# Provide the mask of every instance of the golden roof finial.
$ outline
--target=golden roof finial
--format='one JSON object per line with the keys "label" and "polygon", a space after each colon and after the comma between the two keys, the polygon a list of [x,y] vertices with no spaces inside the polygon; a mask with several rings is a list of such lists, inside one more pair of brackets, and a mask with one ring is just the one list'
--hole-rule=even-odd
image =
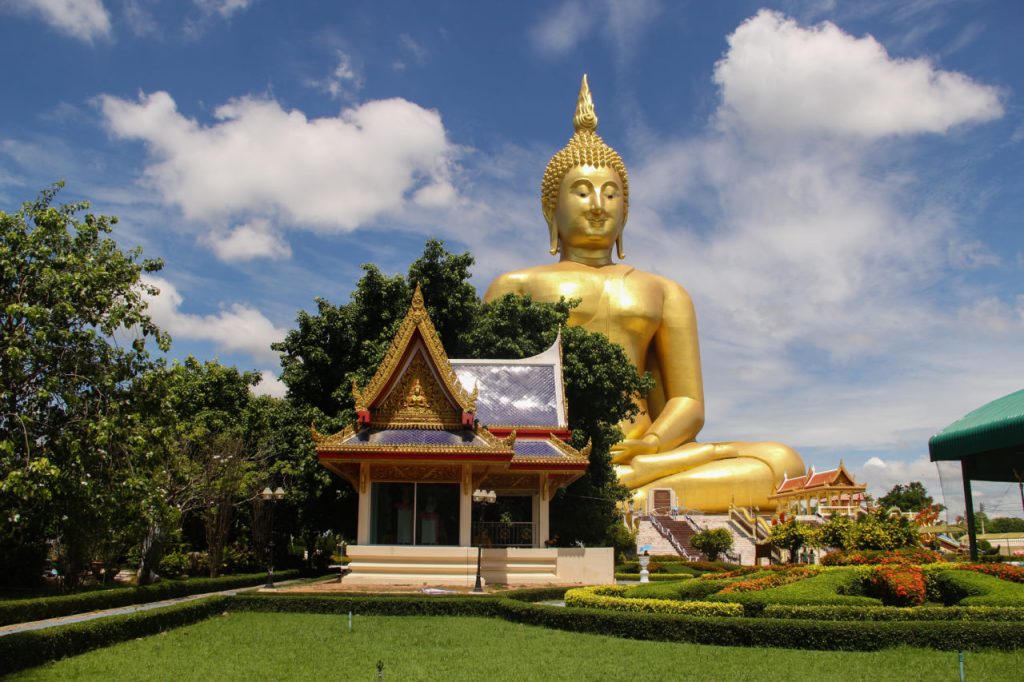
{"label": "golden roof finial", "polygon": [[414,309],[421,309],[425,308],[424,300],[419,283],[417,283],[412,300],[411,307]]}
{"label": "golden roof finial", "polygon": [[586,74],[583,74],[581,84],[578,96],[577,107],[573,119],[574,129],[578,132],[583,130],[596,131],[598,124],[598,119],[595,110]]}

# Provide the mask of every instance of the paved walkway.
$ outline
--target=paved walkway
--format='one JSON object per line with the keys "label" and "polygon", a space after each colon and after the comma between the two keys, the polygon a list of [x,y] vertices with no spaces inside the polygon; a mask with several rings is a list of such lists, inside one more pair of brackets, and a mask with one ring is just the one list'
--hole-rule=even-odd
{"label": "paved walkway", "polygon": [[[24,623],[12,624],[0,627],[0,637],[19,632],[43,629],[58,626],[112,616],[130,614],[173,605],[212,596],[225,595],[232,595],[242,592],[264,589],[262,584],[245,588],[235,588],[228,590],[192,595],[161,601],[144,603],[109,609],[69,615],[45,620]],[[283,586],[300,582],[302,579],[281,582],[276,584]]]}

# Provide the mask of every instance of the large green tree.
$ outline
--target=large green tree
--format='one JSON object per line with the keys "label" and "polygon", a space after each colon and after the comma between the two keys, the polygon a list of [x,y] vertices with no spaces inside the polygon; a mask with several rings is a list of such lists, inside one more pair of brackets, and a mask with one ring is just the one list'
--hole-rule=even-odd
{"label": "large green tree", "polygon": [[38,576],[48,538],[58,538],[72,583],[98,547],[120,536],[130,521],[123,502],[136,491],[133,439],[133,381],[151,366],[144,344],[151,337],[165,350],[170,342],[147,316],[141,273],[159,271],[159,260],[140,260],[141,250],[123,251],[109,236],[117,219],[87,213],[88,203],[54,205],[60,184],[43,191],[35,202],[24,204],[17,213],[0,213],[0,519],[0,580],[23,582]]}
{"label": "large green tree", "polygon": [[907,484],[897,484],[885,495],[878,499],[878,505],[884,509],[897,508],[904,512],[916,512],[932,504],[933,500],[922,483],[918,481],[914,481]]}
{"label": "large green tree", "polygon": [[296,326],[276,348],[281,354],[284,380],[292,403],[314,418],[332,419],[336,425],[352,419],[351,381],[365,384],[375,371],[410,303],[413,287],[420,285],[432,320],[450,357],[515,359],[537,354],[551,345],[562,328],[566,387],[574,445],[581,448],[589,441],[594,443],[588,473],[553,500],[552,531],[564,543],[604,544],[621,539],[614,504],[625,497],[627,491],[617,483],[610,462],[610,447],[622,437],[617,423],[636,414],[636,397],[650,389],[652,380],[638,374],[620,347],[610,342],[605,336],[566,326],[574,301],[540,304],[527,297],[507,296],[484,305],[469,280],[472,255],[447,253],[441,242],[430,240],[421,256],[410,265],[407,276],[386,276],[376,266],[366,265],[349,303],[337,305],[318,298],[316,313],[299,312]]}

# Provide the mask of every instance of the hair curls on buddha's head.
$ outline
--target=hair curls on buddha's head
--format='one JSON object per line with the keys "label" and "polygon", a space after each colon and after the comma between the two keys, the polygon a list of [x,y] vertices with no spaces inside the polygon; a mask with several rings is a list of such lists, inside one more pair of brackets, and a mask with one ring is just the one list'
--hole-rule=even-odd
{"label": "hair curls on buddha's head", "polygon": [[[596,132],[598,123],[586,75],[583,75],[575,114],[573,120],[575,131],[566,146],[554,154],[548,163],[542,181],[542,209],[546,217],[553,215],[558,202],[561,183],[567,173],[573,168],[585,165],[596,167],[609,167],[617,173],[622,181],[623,211],[623,225],[628,215],[629,199],[629,186],[626,168],[619,154],[604,142]],[[621,234],[616,242],[619,259],[624,257]],[[553,236],[551,254],[556,254],[559,248]]]}

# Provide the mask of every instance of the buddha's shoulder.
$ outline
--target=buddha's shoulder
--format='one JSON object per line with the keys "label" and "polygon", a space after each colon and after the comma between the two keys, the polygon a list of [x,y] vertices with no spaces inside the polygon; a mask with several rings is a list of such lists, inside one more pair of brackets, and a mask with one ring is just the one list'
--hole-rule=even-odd
{"label": "buddha's shoulder", "polygon": [[629,275],[630,279],[661,290],[664,296],[689,300],[689,295],[683,286],[676,281],[668,277],[661,275],[640,270],[633,270]]}
{"label": "buddha's shoulder", "polygon": [[556,277],[561,273],[555,265],[549,264],[535,266],[506,272],[497,276],[490,284],[484,298],[488,300],[511,293],[518,294],[532,293],[534,283]]}

